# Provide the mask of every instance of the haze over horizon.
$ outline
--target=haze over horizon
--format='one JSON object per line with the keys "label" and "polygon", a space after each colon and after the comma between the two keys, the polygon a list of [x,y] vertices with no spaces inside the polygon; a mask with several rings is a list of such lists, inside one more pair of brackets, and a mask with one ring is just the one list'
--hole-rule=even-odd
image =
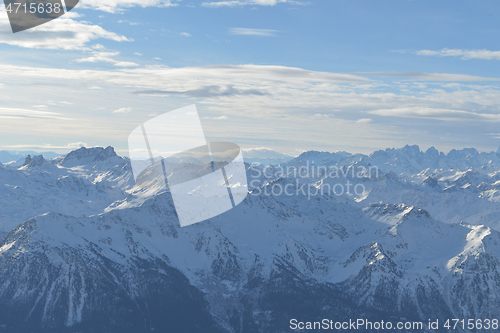
{"label": "haze over horizon", "polygon": [[[444,153],[445,155],[449,155],[451,151],[462,151],[475,150],[478,154],[499,153],[500,151],[500,146],[498,149],[489,151],[482,151],[478,150],[474,147],[470,147],[454,148],[448,151],[441,151],[432,146],[424,149],[424,148],[417,145],[407,145],[400,147],[388,147],[384,149],[373,150],[367,153],[345,151],[345,150],[330,151],[322,150],[305,150],[292,153],[285,153],[265,147],[246,148],[242,148],[244,160],[248,162],[269,159],[276,163],[280,159],[287,161],[308,152],[314,152],[334,154],[337,153],[347,153],[350,155],[355,155],[359,154],[369,156],[379,151],[400,151],[417,149],[422,153],[426,153],[434,148],[440,153]],[[57,156],[63,156],[68,154],[81,148],[89,149],[96,148],[105,148],[109,146],[81,146],[61,151],[58,153],[41,149],[20,151],[22,150],[0,150],[0,163],[5,163],[18,160],[24,158],[29,154],[33,156],[40,154],[43,155],[47,159],[51,159]],[[128,157],[128,150],[120,151],[111,146],[116,152],[117,156]],[[8,159],[5,153],[13,155],[12,159]],[[49,154],[48,158],[45,154]]]}

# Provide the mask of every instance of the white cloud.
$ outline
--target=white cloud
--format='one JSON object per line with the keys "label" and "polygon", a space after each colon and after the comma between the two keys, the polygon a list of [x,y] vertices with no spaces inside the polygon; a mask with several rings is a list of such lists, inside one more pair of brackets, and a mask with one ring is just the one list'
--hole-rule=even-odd
{"label": "white cloud", "polygon": [[413,72],[359,72],[355,74],[380,77],[399,78],[405,79],[413,81],[438,81],[469,82],[492,81],[500,81],[500,79],[496,78],[477,76],[470,75],[464,74],[442,73],[435,73]]}
{"label": "white cloud", "polygon": [[402,107],[404,108],[382,109],[367,112],[369,113],[384,116],[414,118],[421,118],[445,120],[468,120],[493,121],[497,122],[500,121],[500,114],[490,114],[473,112],[461,110],[424,107]]}
{"label": "white cloud", "polygon": [[132,67],[139,66],[138,64],[133,62],[121,61],[112,58],[121,54],[119,53],[121,52],[109,52],[93,51],[92,56],[84,58],[77,59],[76,61],[79,62],[86,62],[93,63],[104,62],[111,63],[115,66],[120,67]]}
{"label": "white cloud", "polygon": [[230,28],[228,33],[235,35],[244,35],[265,36],[276,36],[277,30],[266,29],[262,29],[242,28]]}
{"label": "white cloud", "polygon": [[416,52],[417,55],[428,56],[453,57],[459,57],[464,60],[474,59],[495,60],[500,60],[500,51],[494,51],[483,49],[469,50],[455,49],[451,49],[445,48],[439,51],[425,50],[421,50]]}
{"label": "white cloud", "polygon": [[47,111],[34,110],[17,108],[0,107],[0,118],[5,119],[40,119],[40,120],[44,119],[51,120],[55,119],[64,120],[71,120],[68,118],[64,117],[59,113]]}
{"label": "white cloud", "polygon": [[225,120],[230,119],[226,116],[220,116],[218,117],[204,117],[204,119],[219,120]]}
{"label": "white cloud", "polygon": [[63,105],[73,105],[73,103],[66,101],[63,100],[61,101],[48,100],[47,103],[48,104],[52,106]]}
{"label": "white cloud", "polygon": [[88,147],[88,144],[84,142],[74,142],[76,143],[71,143],[67,144],[66,148],[75,148]]}
{"label": "white cloud", "polygon": [[135,26],[140,24],[136,22],[131,22],[127,20],[119,20],[118,23],[127,23],[132,26]]}
{"label": "white cloud", "polygon": [[304,5],[308,3],[300,1],[292,0],[226,0],[224,1],[207,1],[202,3],[202,6],[215,8],[222,7],[235,7],[249,5],[274,6],[280,3],[286,3],[296,5]]}
{"label": "white cloud", "polygon": [[123,107],[125,108],[120,108],[116,110],[115,109],[112,113],[116,114],[119,113],[128,113],[132,111],[132,108],[130,107]]}
{"label": "white cloud", "polygon": [[90,8],[99,10],[111,13],[123,12],[125,9],[138,6],[145,8],[146,7],[170,7],[178,5],[170,0],[108,0],[104,1],[100,0],[81,0],[80,3],[83,8]]}
{"label": "white cloud", "polygon": [[191,34],[187,32],[181,32],[180,35],[184,37],[191,37]]}
{"label": "white cloud", "polygon": [[[36,125],[39,119],[2,119],[0,135],[19,136],[28,125],[32,129],[31,136],[52,138],[57,136],[60,143],[83,141],[93,144],[114,145],[119,149],[125,149],[129,132],[136,124],[144,122],[154,114],[160,114],[191,103],[198,103],[201,117],[227,116],[232,125],[220,130],[223,119],[207,121],[206,135],[222,141],[238,142],[253,146],[278,146],[314,149],[363,151],[410,142],[435,144],[442,141],[441,147],[456,147],[462,142],[477,146],[476,142],[485,145],[482,133],[493,133],[500,120],[500,83],[496,82],[450,85],[451,81],[436,81],[451,78],[453,74],[415,73],[413,83],[408,73],[391,73],[390,79],[377,80],[372,76],[314,71],[283,66],[227,65],[176,68],[157,65],[144,67],[101,70],[70,69],[15,66],[1,63],[0,81],[5,83],[0,101],[5,105],[13,102],[5,97],[18,101],[18,106],[28,109],[33,105],[49,105],[52,110],[78,117],[78,121],[54,121],[49,128]],[[438,125],[459,134],[448,134],[444,142],[442,131],[434,131],[437,119],[447,120]],[[53,106],[46,101],[60,98],[74,103],[71,107]],[[19,91],[16,85],[41,81],[45,84],[25,85],[29,91],[30,101],[23,102],[27,90]],[[121,106],[124,112],[134,109],[125,116],[111,114]],[[432,76],[435,81],[420,85],[421,80]],[[123,105],[116,106],[116,99],[110,96],[120,96]],[[104,90],[89,90],[93,86],[101,86]],[[100,106],[105,107],[108,112],[95,110]],[[479,77],[468,77],[472,81],[478,82]],[[420,121],[409,121],[417,117]]]}
{"label": "white cloud", "polygon": [[23,144],[17,145],[5,145],[1,147],[5,149],[7,148],[9,149],[22,150],[30,150],[34,149],[39,150],[58,150],[65,149],[63,150],[72,149],[77,149],[83,147],[89,147],[88,143],[82,142],[77,142],[73,143],[69,143],[66,145],[57,145],[49,144],[27,145]]}
{"label": "white cloud", "polygon": [[331,118],[334,116],[331,114],[321,113],[317,113],[313,115],[313,117],[320,118]]}
{"label": "white cloud", "polygon": [[74,12],[68,12],[63,16],[41,25],[14,35],[9,25],[9,21],[3,4],[0,8],[0,21],[0,43],[3,43],[27,48],[46,49],[80,50],[87,49],[86,44],[94,40],[101,38],[121,42],[130,40],[125,37],[112,32],[108,31],[97,25],[94,25],[89,22],[73,20],[80,16]]}

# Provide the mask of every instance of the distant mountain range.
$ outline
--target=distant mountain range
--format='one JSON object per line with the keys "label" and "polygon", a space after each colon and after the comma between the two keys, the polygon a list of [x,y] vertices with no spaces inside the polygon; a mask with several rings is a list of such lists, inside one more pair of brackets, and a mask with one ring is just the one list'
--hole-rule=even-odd
{"label": "distant mountain range", "polygon": [[257,163],[266,165],[273,164],[278,164],[287,162],[293,159],[295,156],[285,154],[266,148],[248,148],[246,149],[242,149],[246,162],[251,163]]}
{"label": "distant mountain range", "polygon": [[[443,326],[447,319],[500,319],[500,157],[497,152],[479,153],[473,148],[441,153],[432,148],[423,153],[416,145],[397,149],[380,150],[369,155],[308,151],[294,158],[267,156],[261,158],[284,158],[273,164],[246,164],[251,191],[243,202],[230,211],[204,222],[180,228],[169,190],[161,179],[149,179],[148,189],[136,187],[128,159],[117,155],[113,148],[81,148],[66,155],[53,158],[32,155],[19,167],[0,164],[0,332],[245,332],[252,333],[321,331],[292,329],[289,321],[313,322],[327,319],[340,322],[359,319],[390,322],[423,322],[422,332],[491,332],[491,329],[448,329]],[[428,329],[428,319],[441,322],[439,329]],[[167,165],[167,174],[179,165]],[[354,332],[371,331],[366,329],[348,330]]]}
{"label": "distant mountain range", "polygon": [[0,163],[6,163],[20,161],[18,160],[23,159],[28,155],[43,155],[45,158],[50,159],[54,158],[62,155],[52,152],[44,152],[40,153],[32,151],[9,151],[4,150],[0,151]]}

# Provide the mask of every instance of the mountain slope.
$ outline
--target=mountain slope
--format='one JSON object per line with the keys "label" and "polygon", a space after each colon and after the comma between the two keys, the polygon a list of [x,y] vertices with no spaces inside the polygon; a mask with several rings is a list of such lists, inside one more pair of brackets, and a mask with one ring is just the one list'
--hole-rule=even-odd
{"label": "mountain slope", "polygon": [[[377,321],[417,321],[477,318],[499,318],[500,310],[497,300],[500,292],[500,235],[495,214],[499,202],[481,194],[496,191],[497,172],[471,169],[416,170],[416,174],[398,175],[388,171],[374,175],[348,172],[363,165],[357,163],[341,166],[340,177],[328,177],[320,173],[293,177],[293,172],[276,176],[277,167],[248,167],[248,178],[258,180],[247,198],[232,210],[202,223],[180,228],[172,200],[163,179],[149,179],[152,188],[132,187],[128,160],[119,157],[109,148],[92,150],[78,150],[70,156],[48,161],[39,158],[17,169],[0,168],[0,176],[5,185],[0,194],[6,204],[4,229],[6,234],[0,243],[0,329],[7,332],[109,332],[144,332],[153,330],[176,332],[290,332],[289,320],[315,321],[327,318],[340,321],[361,318]],[[302,188],[321,190],[328,185],[345,184],[345,180],[364,185],[366,191],[361,195],[346,192],[340,195],[330,192],[312,195]],[[312,160],[292,160],[289,165],[328,164],[322,153],[303,153]],[[289,190],[293,195],[275,194],[278,185]],[[25,221],[8,226],[8,221],[24,217]],[[340,154],[335,166],[348,155]]]}

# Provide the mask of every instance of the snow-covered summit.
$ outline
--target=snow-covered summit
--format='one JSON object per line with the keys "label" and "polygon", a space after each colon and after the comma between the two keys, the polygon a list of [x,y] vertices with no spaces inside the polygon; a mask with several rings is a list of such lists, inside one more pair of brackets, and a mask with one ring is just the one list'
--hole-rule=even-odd
{"label": "snow-covered summit", "polygon": [[87,164],[91,162],[101,162],[118,156],[115,151],[113,147],[109,146],[105,148],[99,147],[90,148],[82,147],[69,153],[61,158],[56,159],[57,163],[64,166],[75,165],[80,165]]}
{"label": "snow-covered summit", "polygon": [[[283,331],[283,318],[293,318],[307,311],[312,320],[334,314],[340,318],[366,318],[374,320],[419,320],[455,318],[493,318],[500,315],[500,167],[494,153],[479,153],[471,148],[443,154],[432,148],[423,153],[416,145],[398,149],[386,149],[369,155],[307,151],[291,161],[271,166],[246,165],[249,180],[258,180],[252,190],[241,204],[221,215],[185,228],[180,227],[173,202],[161,172],[152,176],[150,188],[135,186],[128,159],[117,156],[113,148],[82,148],[50,161],[38,156],[26,158],[24,167],[0,167],[0,290],[0,324],[18,331],[56,332],[95,331],[121,323],[116,332],[132,327],[130,332],[166,330],[187,312],[191,320],[204,325],[189,327],[188,332],[232,333],[244,331],[262,333]],[[336,166],[338,174],[311,173],[303,177],[292,172],[278,173],[286,166],[304,167],[313,165]],[[378,174],[350,173],[369,166],[381,168]],[[345,186],[351,185],[350,191],[330,191]],[[167,169],[187,167],[179,161],[180,165],[167,165]],[[168,313],[168,320],[163,322],[158,314]],[[355,194],[353,186],[363,189],[362,193]],[[181,326],[176,332],[187,331]]]}
{"label": "snow-covered summit", "polygon": [[43,165],[46,161],[42,155],[34,156],[32,159],[31,155],[28,155],[25,159],[25,161],[23,165],[21,166],[26,167],[38,167]]}

